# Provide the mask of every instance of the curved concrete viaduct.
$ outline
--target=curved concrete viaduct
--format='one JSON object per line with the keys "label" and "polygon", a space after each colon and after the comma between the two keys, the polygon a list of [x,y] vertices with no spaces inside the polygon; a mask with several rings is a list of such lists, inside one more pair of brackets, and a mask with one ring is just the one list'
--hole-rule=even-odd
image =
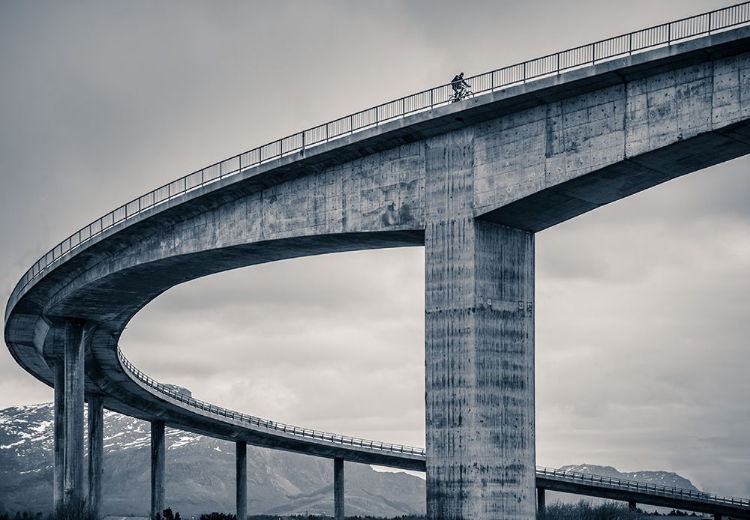
{"label": "curved concrete viaduct", "polygon": [[[534,518],[535,512],[534,363],[534,232],[665,181],[750,152],[750,28],[743,27],[561,73],[393,121],[311,148],[306,148],[186,192],[107,229],[14,290],[6,310],[5,340],[16,361],[38,379],[55,387],[56,434],[55,501],[62,505],[83,501],[83,394],[93,403],[90,436],[95,447],[101,406],[153,422],[154,507],[160,507],[164,424],[226,439],[346,460],[408,468],[421,468],[421,455],[339,444],[219,419],[154,393],[123,370],[116,353],[120,334],[134,314],[168,288],[212,273],[293,257],[343,251],[425,244],[426,252],[426,339],[427,509],[429,518]],[[93,456],[89,472],[100,475],[101,459]],[[95,477],[89,497],[98,503]]]}

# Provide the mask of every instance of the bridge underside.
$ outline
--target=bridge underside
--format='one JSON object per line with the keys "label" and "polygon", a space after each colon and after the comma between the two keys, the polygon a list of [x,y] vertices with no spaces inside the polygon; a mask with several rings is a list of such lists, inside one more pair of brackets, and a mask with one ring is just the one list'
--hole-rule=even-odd
{"label": "bridge underside", "polygon": [[607,204],[621,199],[681,176],[743,156],[750,153],[750,122],[742,121],[720,130],[681,140],[675,143],[597,170],[591,173],[542,190],[495,210],[482,214],[479,218],[509,227],[538,232]]}

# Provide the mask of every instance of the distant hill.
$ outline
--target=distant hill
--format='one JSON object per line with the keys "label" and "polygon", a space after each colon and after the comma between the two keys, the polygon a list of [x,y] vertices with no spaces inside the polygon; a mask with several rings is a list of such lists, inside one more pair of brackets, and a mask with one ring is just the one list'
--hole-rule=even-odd
{"label": "distant hill", "polygon": [[[52,505],[53,418],[51,404],[9,408],[0,412],[0,509],[50,512]],[[235,455],[233,443],[167,428],[166,481],[166,504],[185,518],[210,511],[233,512],[235,505]],[[250,514],[333,514],[333,462],[326,459],[248,446],[248,508]],[[105,439],[103,495],[103,514],[108,515],[147,515],[150,504],[150,426],[146,422],[105,410]],[[393,516],[425,513],[425,483],[423,479],[403,473],[377,473],[367,465],[345,463],[347,515]]]}
{"label": "distant hill", "polygon": [[[49,512],[52,506],[52,481],[53,423],[51,403],[41,405],[10,408],[0,411],[0,512],[24,510]],[[234,512],[235,459],[233,443],[167,428],[166,485],[166,504],[185,518],[213,511]],[[250,514],[333,514],[333,465],[332,460],[248,446],[248,498]],[[148,423],[105,410],[105,440],[103,496],[104,515],[147,516],[150,504],[150,427]],[[388,517],[425,513],[425,480],[408,474],[376,472],[367,465],[345,463],[347,515],[366,515]],[[583,464],[559,469],[616,477],[696,490],[690,481],[674,473],[661,471],[622,473],[611,467]],[[550,493],[549,503],[558,498],[567,501],[577,501],[582,497]]]}
{"label": "distant hill", "polygon": [[[602,466],[589,464],[563,466],[557,469],[587,474],[591,474],[660,485],[698,491],[696,487],[687,479],[673,472],[657,471],[621,472],[610,466]],[[593,497],[583,497],[576,495],[554,492],[547,492],[547,503],[551,504],[558,501],[567,504],[574,504],[583,499],[594,505],[603,504],[609,500]],[[639,508],[649,511],[657,511],[661,514],[667,514],[672,509],[652,506],[639,505]]]}
{"label": "distant hill", "polygon": [[698,489],[687,479],[673,472],[656,471],[621,472],[610,466],[602,466],[587,464],[569,465],[558,468],[561,470],[589,474],[593,474],[622,479],[654,484],[663,486],[679,488],[698,491]]}

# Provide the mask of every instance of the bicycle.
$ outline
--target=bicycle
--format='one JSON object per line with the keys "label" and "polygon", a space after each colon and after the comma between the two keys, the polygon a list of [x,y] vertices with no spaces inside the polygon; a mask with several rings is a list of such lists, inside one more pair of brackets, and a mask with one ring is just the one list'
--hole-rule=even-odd
{"label": "bicycle", "polygon": [[472,98],[474,95],[473,91],[467,88],[462,88],[457,90],[448,98],[448,102],[457,102],[465,99]]}

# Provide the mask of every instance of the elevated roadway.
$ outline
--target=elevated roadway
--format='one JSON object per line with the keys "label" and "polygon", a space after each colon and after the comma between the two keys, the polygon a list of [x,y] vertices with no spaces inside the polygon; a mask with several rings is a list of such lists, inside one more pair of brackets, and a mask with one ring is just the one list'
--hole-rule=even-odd
{"label": "elevated roadway", "polygon": [[[170,385],[165,385],[154,380],[133,366],[118,349],[122,365],[132,378],[157,399],[180,405],[183,410],[192,409],[214,423],[225,423],[230,434],[224,439],[231,440],[241,438],[253,444],[292,451],[302,451],[289,440],[301,440],[308,444],[312,438],[321,441],[325,448],[315,455],[354,461],[365,462],[368,456],[377,455],[369,460],[388,460],[393,467],[407,470],[426,471],[426,458],[424,449],[344,436],[286,424],[245,414],[194,399]],[[536,484],[539,510],[543,511],[545,507],[545,490],[628,502],[633,507],[637,504],[671,508],[733,518],[750,518],[750,498],[728,497],[692,490],[584,473],[536,467]],[[244,432],[246,431],[271,433],[265,444]],[[331,450],[331,444],[339,445],[339,450]],[[314,453],[308,446],[305,453]],[[283,442],[278,438],[284,434]]]}
{"label": "elevated roadway", "polygon": [[[16,286],[6,307],[5,341],[18,364],[56,391],[55,503],[64,507],[83,500],[83,402],[86,395],[95,419],[104,407],[153,422],[153,509],[163,502],[163,432],[164,424],[238,442],[238,457],[246,443],[353,461],[427,471],[427,514],[432,518],[533,518],[536,480],[534,422],[534,233],[664,181],[750,153],[750,4],[746,3],[503,68],[468,80],[484,95],[448,104],[450,86],[442,86],[375,107],[296,134],[199,170],[126,204],[65,239],[31,267]],[[341,443],[341,437],[275,429],[199,409],[171,396],[157,395],[118,356],[119,337],[132,316],[157,296],[175,285],[217,272],[298,256],[423,244],[426,249],[426,451],[374,442]],[[98,504],[100,424],[89,424],[91,503]]]}

